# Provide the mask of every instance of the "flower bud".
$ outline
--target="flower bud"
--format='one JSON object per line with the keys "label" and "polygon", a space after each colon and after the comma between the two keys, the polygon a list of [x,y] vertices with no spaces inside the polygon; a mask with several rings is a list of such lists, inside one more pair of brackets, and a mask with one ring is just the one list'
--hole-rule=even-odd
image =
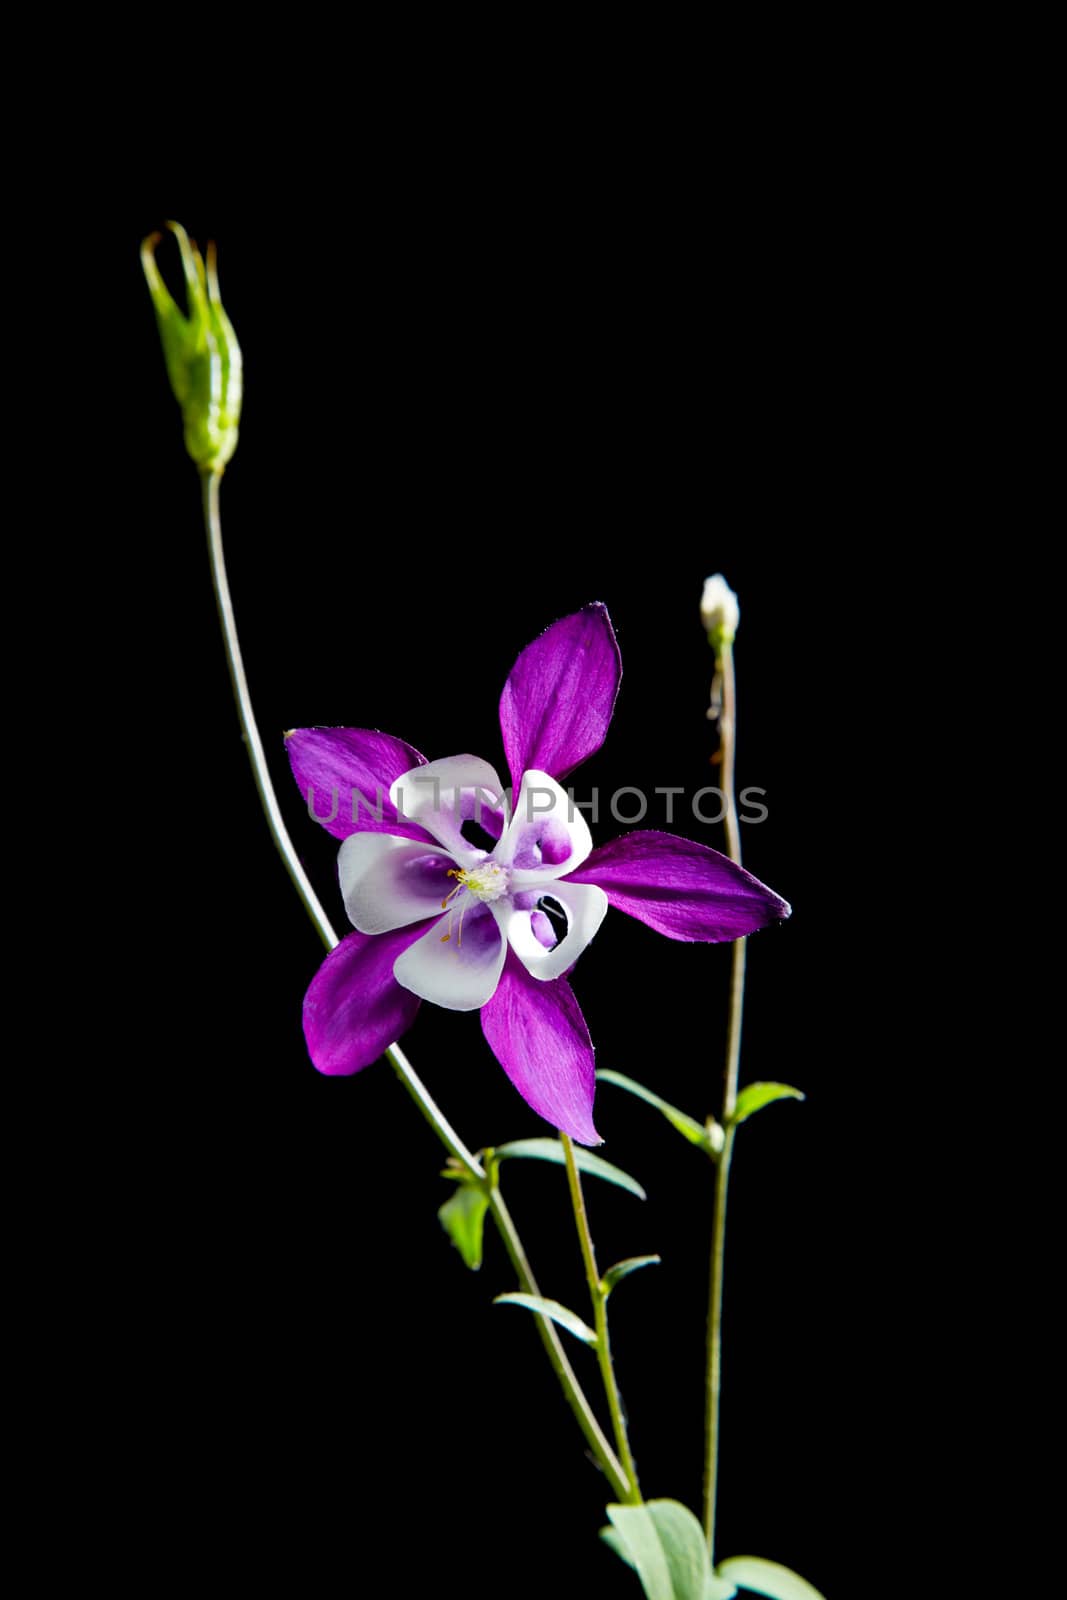
{"label": "flower bud", "polygon": [[701,604],[701,617],[712,647],[718,651],[722,646],[732,644],[739,623],[740,611],[737,596],[720,573],[706,579]]}
{"label": "flower bud", "polygon": [[186,448],[196,465],[204,472],[221,472],[236,449],[242,394],[242,357],[237,338],[220,301],[214,244],[208,244],[206,266],[198,250],[178,223],[166,223],[179,243],[189,313],[185,315],[176,304],[157,268],[154,253],[162,235],[154,232],[141,245],[141,259],[157,319],[169,381],[182,410]]}

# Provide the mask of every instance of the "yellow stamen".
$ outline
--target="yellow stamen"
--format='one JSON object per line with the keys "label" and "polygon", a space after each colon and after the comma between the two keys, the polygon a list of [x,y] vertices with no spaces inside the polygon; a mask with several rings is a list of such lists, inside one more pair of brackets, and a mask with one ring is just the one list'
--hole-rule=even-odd
{"label": "yellow stamen", "polygon": [[[508,872],[494,861],[487,861],[472,869],[448,869],[447,877],[457,879],[456,886],[441,902],[441,909],[450,911],[448,932],[441,936],[441,942],[447,942],[451,939],[453,902],[464,888],[474,900],[483,903],[499,900],[507,892]],[[463,918],[468,907],[465,900],[460,908],[459,926],[457,936],[457,945],[461,947]]]}

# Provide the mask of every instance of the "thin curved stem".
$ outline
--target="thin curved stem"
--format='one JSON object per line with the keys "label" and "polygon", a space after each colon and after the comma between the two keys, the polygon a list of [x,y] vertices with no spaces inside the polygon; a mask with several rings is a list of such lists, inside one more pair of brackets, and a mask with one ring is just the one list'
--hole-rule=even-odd
{"label": "thin curved stem", "polygon": [[[304,871],[281,813],[254,713],[244,668],[225,564],[219,506],[220,472],[203,473],[203,503],[213,584],[238,715],[255,782],[273,841],[301,900],[327,950],[335,948],[340,940]],[[624,1472],[592,1410],[550,1319],[537,1317],[540,1336],[566,1398],[594,1454],[617,1494],[623,1495],[629,1486]],[[398,1045],[394,1044],[384,1053],[404,1086],[446,1150],[473,1179],[485,1184],[488,1178],[484,1167],[459,1137]],[[490,1211],[524,1292],[535,1295],[540,1293],[510,1212],[495,1184],[489,1189]]]}
{"label": "thin curved stem", "polygon": [[598,1271],[581,1182],[571,1138],[561,1131],[560,1138],[564,1149],[568,1181],[586,1275],[594,1312],[597,1341],[597,1355],[612,1423],[616,1445],[626,1476],[623,1497],[626,1503],[641,1504],[642,1500],[635,1465],[629,1443],[626,1423],[612,1361],[606,1308],[607,1294]]}
{"label": "thin curved stem", "polygon": [[223,633],[229,670],[243,736],[256,786],[271,835],[291,880],[321,938],[328,948],[333,948],[339,941],[297,855],[280,810],[253,710],[241,653],[224,559],[219,508],[220,472],[215,471],[202,474],[204,513],[208,537],[212,576],[219,618]]}
{"label": "thin curved stem", "polygon": [[[722,1372],[722,1318],[728,1183],[735,1131],[733,1121],[737,1098],[745,979],[746,941],[738,938],[733,944],[725,1074],[721,1118],[725,1140],[716,1164],[709,1295],[705,1413],[704,1529],[713,1562],[717,1500]],[[722,695],[720,725],[721,785],[726,804],[725,829],[729,857],[739,865],[741,861],[740,833],[735,790],[736,696],[732,644],[722,645],[717,676]]]}

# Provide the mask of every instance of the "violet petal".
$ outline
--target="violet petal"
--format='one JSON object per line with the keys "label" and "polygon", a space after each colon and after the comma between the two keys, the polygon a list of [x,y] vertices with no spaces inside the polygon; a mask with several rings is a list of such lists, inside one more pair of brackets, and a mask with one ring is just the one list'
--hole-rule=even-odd
{"label": "violet petal", "polygon": [[388,794],[392,784],[398,777],[425,763],[425,758],[406,742],[374,730],[346,728],[299,728],[286,735],[286,749],[301,796],[314,818],[336,838],[343,839],[357,832],[387,833],[425,841],[430,836],[416,824],[400,817]]}
{"label": "violet petal", "polygon": [[486,1040],[516,1089],[536,1113],[583,1145],[602,1143],[591,1118],[596,1078],[593,1051],[586,1023],[569,984],[562,978],[544,984],[531,977],[510,950],[496,992],[480,1013]]}
{"label": "violet petal", "polygon": [[516,794],[526,770],[539,769],[560,780],[601,747],[610,722],[621,675],[621,662],[616,638],[606,607],[595,602],[553,624],[520,654],[506,682],[500,701],[500,718],[503,741]]}
{"label": "violet petal", "polygon": [[717,851],[689,839],[653,831],[633,832],[594,850],[568,881],[597,884],[606,891],[610,904],[675,940],[715,942],[741,938],[776,920],[790,916],[790,906],[754,876]]}
{"label": "violet petal", "polygon": [[312,1061],[319,1071],[329,1075],[352,1074],[374,1061],[411,1026],[419,1007],[419,999],[395,981],[392,969],[399,955],[424,932],[424,924],[374,936],[352,932],[327,956],[308,989],[303,1008],[304,1031]]}

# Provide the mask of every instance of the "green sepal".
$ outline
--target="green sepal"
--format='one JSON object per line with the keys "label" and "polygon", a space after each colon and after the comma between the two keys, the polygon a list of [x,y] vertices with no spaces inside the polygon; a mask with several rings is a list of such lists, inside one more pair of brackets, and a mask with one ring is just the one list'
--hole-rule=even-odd
{"label": "green sepal", "polygon": [[745,1086],[740,1090],[730,1122],[733,1126],[737,1126],[763,1107],[783,1099],[793,1099],[803,1101],[805,1097],[804,1093],[790,1085],[774,1082],[757,1082]]}
{"label": "green sepal", "polygon": [[623,1089],[657,1109],[677,1131],[691,1143],[701,1148],[713,1159],[717,1159],[724,1142],[723,1129],[710,1117],[708,1123],[703,1124],[635,1081],[617,1072],[605,1069],[597,1072],[597,1079],[614,1085]]}
{"label": "green sepal", "polygon": [[537,1296],[514,1292],[494,1297],[494,1304],[514,1304],[548,1317],[587,1345],[595,1347],[598,1341],[596,1332],[574,1313],[556,1301]]}
{"label": "green sepal", "polygon": [[[576,1164],[580,1171],[616,1185],[642,1200],[647,1198],[646,1192],[638,1181],[625,1172],[585,1149],[576,1146],[574,1152]],[[558,1139],[545,1137],[513,1141],[495,1148],[494,1154],[499,1161],[511,1157],[541,1160],[564,1166],[566,1159],[562,1144]]]}
{"label": "green sepal", "polygon": [[606,1271],[601,1281],[601,1286],[605,1297],[609,1295],[618,1282],[632,1273],[648,1265],[661,1263],[660,1255],[645,1255],[637,1257],[624,1259]]}
{"label": "green sepal", "polygon": [[718,1564],[717,1573],[730,1582],[772,1600],[824,1600],[822,1594],[807,1581],[791,1570],[777,1563],[748,1556],[728,1559]]}

